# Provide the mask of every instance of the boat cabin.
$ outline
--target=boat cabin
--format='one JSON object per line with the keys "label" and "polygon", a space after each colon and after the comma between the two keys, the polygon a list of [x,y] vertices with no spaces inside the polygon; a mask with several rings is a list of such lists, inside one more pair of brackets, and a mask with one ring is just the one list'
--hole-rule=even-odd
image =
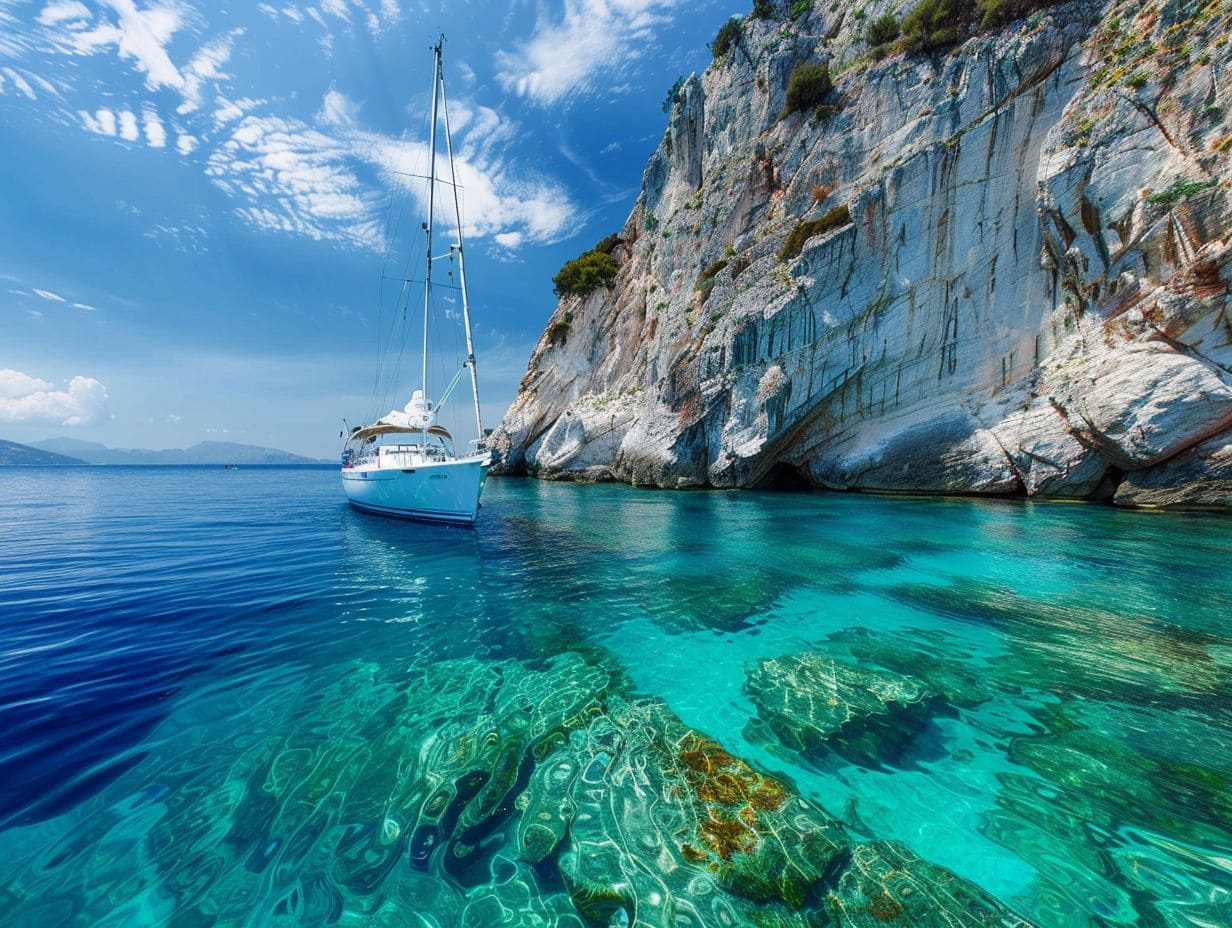
{"label": "boat cabin", "polygon": [[344,470],[360,467],[391,468],[409,468],[430,463],[438,463],[455,458],[452,437],[448,430],[436,424],[422,430],[377,422],[373,425],[354,428],[342,450],[342,466]]}

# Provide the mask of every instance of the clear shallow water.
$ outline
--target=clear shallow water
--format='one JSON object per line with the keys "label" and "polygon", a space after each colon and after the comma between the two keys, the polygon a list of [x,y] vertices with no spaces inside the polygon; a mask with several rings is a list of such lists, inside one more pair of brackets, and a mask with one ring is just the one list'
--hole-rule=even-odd
{"label": "clear shallow water", "polygon": [[[851,841],[891,840],[972,882],[1039,926],[1232,926],[1232,521],[1214,516],[1136,514],[1094,507],[819,494],[675,493],[492,480],[477,531],[409,525],[349,511],[333,469],[92,468],[0,473],[0,925],[170,924],[489,924],[515,913],[526,924],[575,924],[565,867],[519,859],[526,798],[540,795],[527,761],[512,763],[504,792],[456,784],[448,739],[506,745],[509,728],[473,729],[501,716],[500,700],[465,688],[493,674],[529,701],[586,690],[576,668],[603,668],[607,701],[657,697],[676,718],[838,818]],[[768,695],[749,682],[757,662],[804,652],[879,673],[923,678],[944,697],[899,732],[798,751],[772,731]],[[421,839],[427,790],[438,781],[473,803],[451,802],[463,840],[439,852]],[[657,800],[639,788],[619,795],[630,823]],[[662,894],[687,894],[666,876]]]}

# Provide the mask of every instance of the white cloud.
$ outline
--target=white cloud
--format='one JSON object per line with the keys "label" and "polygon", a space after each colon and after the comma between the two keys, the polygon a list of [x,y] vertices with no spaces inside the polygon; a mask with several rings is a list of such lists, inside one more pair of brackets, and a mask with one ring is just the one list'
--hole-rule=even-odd
{"label": "white cloud", "polygon": [[176,145],[177,151],[182,155],[187,156],[196,148],[198,143],[196,137],[186,133],[178,134]]}
{"label": "white cloud", "polygon": [[354,123],[358,105],[332,87],[324,96],[321,108],[316,117],[318,121],[326,125],[337,126],[348,126]]}
{"label": "white cloud", "polygon": [[350,11],[345,0],[322,0],[319,7],[321,12],[329,14],[350,23]]}
{"label": "white cloud", "polygon": [[0,398],[8,399],[17,398],[37,392],[50,390],[54,386],[51,382],[40,379],[12,369],[0,369]]}
{"label": "white cloud", "polygon": [[496,53],[497,75],[503,86],[542,105],[550,105],[575,94],[583,94],[596,90],[596,80],[602,72],[620,73],[654,41],[655,29],[674,0],[565,0],[563,17],[557,22],[541,14],[533,36],[513,49]]}
{"label": "white cloud", "polygon": [[42,289],[32,288],[32,292],[36,295],[45,300],[55,302],[67,302],[66,298],[54,292]]}
{"label": "white cloud", "polygon": [[157,148],[165,147],[166,141],[166,130],[159,116],[153,108],[148,107],[143,110],[143,124],[147,142],[150,147]]}
{"label": "white cloud", "polygon": [[499,246],[512,250],[516,250],[522,244],[524,237],[522,233],[518,232],[507,232],[505,233],[498,233],[492,237]]}
{"label": "white cloud", "polygon": [[77,54],[90,55],[114,46],[122,59],[131,59],[138,71],[146,75],[146,84],[151,90],[166,87],[181,90],[185,80],[170,58],[166,48],[174,34],[184,27],[186,18],[182,7],[176,4],[157,3],[145,9],[137,9],[134,0],[105,0],[116,16],[115,20],[102,19],[92,28],[83,28],[80,22],[69,23],[69,28],[55,37],[64,45]]}
{"label": "white cloud", "polygon": [[216,126],[220,126],[239,119],[249,112],[264,104],[266,100],[251,98],[242,98],[232,101],[220,95],[215,102],[216,107],[213,114],[213,118]]}
{"label": "white cloud", "polygon": [[139,129],[136,115],[131,110],[126,110],[119,113],[119,132],[121,137],[128,141],[136,141],[139,136]]}
{"label": "white cloud", "polygon": [[114,113],[108,109],[104,108],[100,108],[95,114],[95,118],[99,127],[99,131],[103,134],[111,136],[115,135],[117,130],[116,121]]}
{"label": "white cloud", "polygon": [[39,15],[38,22],[43,25],[50,26],[64,21],[89,20],[92,15],[90,10],[82,3],[72,0],[65,0],[65,2],[53,2],[48,4]]}
{"label": "white cloud", "polygon": [[107,389],[95,378],[76,376],[69,381],[66,389],[54,389],[55,384],[12,369],[0,369],[0,422],[17,423],[40,423],[64,426],[86,426],[96,424],[109,418]]}
{"label": "white cloud", "polygon": [[170,88],[183,96],[178,110],[182,115],[200,108],[207,83],[218,83],[230,77],[221,70],[230,57],[235,39],[243,33],[243,29],[236,29],[203,43],[182,68],[173,61],[169,49],[172,39],[191,22],[199,21],[200,15],[181,0],[160,0],[140,9],[135,0],[102,0],[97,21],[91,19],[89,10],[79,3],[51,3],[39,17],[47,38],[54,47],[67,54],[87,56],[114,50],[121,60],[130,61],[138,72],[145,75],[146,86],[151,90]]}
{"label": "white cloud", "polygon": [[[461,185],[463,219],[467,235],[478,238],[516,231],[532,242],[552,242],[562,237],[578,212],[565,191],[546,177],[517,169],[493,150],[502,139],[516,134],[516,126],[489,109],[479,106],[456,153],[457,182]],[[427,164],[428,146],[422,143],[399,140],[373,133],[356,133],[353,140],[358,154],[381,170],[386,185],[399,185],[418,197],[423,198],[423,183],[405,175],[417,173],[416,167]]]}
{"label": "white cloud", "polygon": [[[250,113],[231,123],[231,136],[208,156],[206,172],[217,186],[242,202],[236,213],[259,228],[375,248],[384,246],[382,205],[390,187],[402,188],[423,202],[423,183],[405,175],[422,173],[427,165],[428,145],[356,128],[353,103],[335,89],[325,95],[316,128],[296,119]],[[563,237],[578,212],[563,189],[546,177],[514,167],[500,154],[505,143],[517,137],[517,126],[490,108],[459,103],[453,108],[459,130],[456,158],[467,236],[480,237],[506,234],[506,242],[551,242]]]}
{"label": "white cloud", "polygon": [[235,39],[244,33],[244,29],[236,29],[204,44],[193,57],[184,71],[182,91],[185,100],[177,109],[178,113],[185,114],[195,111],[201,104],[204,85],[206,81],[219,81],[230,77],[220,69],[229,60]]}
{"label": "white cloud", "polygon": [[91,305],[77,302],[72,303],[73,308],[83,311],[95,312],[97,308]]}
{"label": "white cloud", "polygon": [[209,156],[206,172],[221,189],[250,203],[237,211],[246,220],[262,228],[294,232],[316,239],[346,240],[374,247],[380,239],[374,215],[374,193],[365,188],[350,166],[351,152],[347,143],[296,120],[281,117],[248,115],[237,124],[230,138]]}
{"label": "white cloud", "polygon": [[[23,76],[13,69],[8,67],[5,67],[0,70],[13,84],[15,88],[30,100],[35,100],[37,97],[29,82],[24,79]],[[0,77],[0,92],[2,92],[3,84],[3,79]]]}

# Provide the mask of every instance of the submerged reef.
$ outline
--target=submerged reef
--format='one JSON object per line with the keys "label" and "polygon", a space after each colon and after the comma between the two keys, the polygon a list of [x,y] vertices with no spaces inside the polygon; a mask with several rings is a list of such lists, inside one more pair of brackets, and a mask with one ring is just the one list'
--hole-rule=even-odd
{"label": "submerged reef", "polygon": [[1227,694],[1232,691],[1232,666],[1216,657],[1223,640],[1195,629],[1182,629],[1147,614],[1115,611],[1081,603],[1054,604],[1030,599],[1008,588],[967,578],[947,585],[900,584],[890,590],[893,599],[917,608],[997,629],[1007,648],[998,673],[1019,685],[1061,695],[1095,699],[1125,701],[1146,706],[1226,705]]}
{"label": "submerged reef", "polygon": [[908,742],[945,703],[944,697],[922,681],[909,676],[845,664],[817,651],[759,661],[746,678],[745,690],[757,708],[760,719],[785,747],[806,755],[815,754],[828,747],[843,756],[873,763],[887,752]]}
{"label": "submerged reef", "polygon": [[[254,694],[253,729],[233,734],[237,756],[225,769],[212,766],[199,749],[211,722],[202,718],[185,743],[164,742],[160,780],[110,806],[99,805],[22,869],[4,889],[3,904],[17,924],[87,925],[142,915],[182,925],[238,924],[254,917],[272,924],[321,925],[363,920],[365,924],[609,926],[921,926],[1018,928],[1027,924],[976,886],[892,843],[862,841],[788,781],[761,772],[679,718],[660,700],[636,696],[620,673],[600,661],[566,653],[550,660],[486,662],[468,658],[425,665],[410,680],[388,680],[372,665],[356,665],[331,685],[266,702]],[[877,676],[885,705],[927,699],[928,690],[896,678]],[[89,869],[65,866],[84,853],[96,856]],[[64,877],[90,872],[88,886]]]}

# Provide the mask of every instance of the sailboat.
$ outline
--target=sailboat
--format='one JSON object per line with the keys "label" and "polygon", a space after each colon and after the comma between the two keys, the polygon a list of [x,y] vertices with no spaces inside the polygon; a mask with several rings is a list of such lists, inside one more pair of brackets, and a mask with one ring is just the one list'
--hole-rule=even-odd
{"label": "sailboat", "polygon": [[[446,100],[442,61],[443,38],[434,47],[427,204],[427,220],[421,224],[426,234],[423,315],[422,382],[403,409],[390,412],[371,423],[345,431],[341,472],[343,487],[351,506],[363,511],[415,520],[473,525],[477,519],[481,496],[491,462],[481,418],[477,373],[465,273],[461,210]],[[428,334],[432,300],[433,263],[444,258],[456,261],[467,356],[435,405],[429,398]],[[468,369],[478,438],[471,453],[457,454],[451,433],[438,422],[438,415]],[[438,182],[452,188],[456,238],[444,255],[433,255],[434,212]],[[437,127],[442,114],[449,167],[449,181],[437,177]]]}

